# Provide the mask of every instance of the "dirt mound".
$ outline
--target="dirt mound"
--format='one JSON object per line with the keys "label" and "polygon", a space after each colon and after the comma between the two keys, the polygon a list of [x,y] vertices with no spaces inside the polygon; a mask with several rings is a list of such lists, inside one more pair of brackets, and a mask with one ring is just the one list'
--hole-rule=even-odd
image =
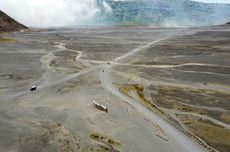
{"label": "dirt mound", "polygon": [[9,32],[18,31],[22,29],[27,29],[29,28],[19,23],[9,16],[0,10],[0,32]]}

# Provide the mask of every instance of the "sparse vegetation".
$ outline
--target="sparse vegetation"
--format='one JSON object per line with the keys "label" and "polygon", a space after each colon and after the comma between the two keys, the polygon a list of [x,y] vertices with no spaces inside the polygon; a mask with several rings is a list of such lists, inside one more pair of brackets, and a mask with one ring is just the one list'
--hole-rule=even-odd
{"label": "sparse vegetation", "polygon": [[17,41],[14,39],[5,38],[1,37],[1,34],[0,37],[0,43],[13,43]]}
{"label": "sparse vegetation", "polygon": [[117,141],[113,139],[106,136],[101,135],[97,133],[92,133],[90,136],[91,139],[99,141],[102,141],[110,145],[119,145],[120,146],[121,145],[120,142]]}
{"label": "sparse vegetation", "polygon": [[229,148],[230,150],[230,130],[224,128],[219,126],[214,125],[204,121],[200,120],[190,120],[189,123],[185,123],[191,131],[204,140],[209,144],[215,146],[216,148],[217,149],[221,151],[228,151]]}
{"label": "sparse vegetation", "polygon": [[91,139],[98,140],[103,140],[104,137],[96,133],[92,133],[90,136]]}
{"label": "sparse vegetation", "polygon": [[[154,86],[149,89],[157,91],[152,94],[152,97],[156,102],[159,107],[163,107],[171,110],[175,112],[176,119],[180,120],[181,123],[188,127],[191,132],[202,139],[208,144],[216,148],[216,149],[226,151],[226,148],[230,146],[226,141],[230,141],[225,137],[230,135],[229,130],[210,121],[205,119],[201,119],[193,115],[188,115],[191,114],[205,115],[223,122],[228,123],[229,114],[227,113],[217,111],[206,108],[198,105],[203,105],[209,107],[206,105],[211,105],[215,104],[220,106],[224,106],[223,109],[227,108],[225,101],[229,98],[229,94],[222,92],[213,90],[197,89],[192,89],[176,87],[166,86]],[[188,136],[193,136],[189,132]],[[223,146],[221,149],[221,145]],[[223,139],[220,138],[223,137]]]}
{"label": "sparse vegetation", "polygon": [[135,91],[140,99],[141,102],[147,107],[157,113],[161,115],[164,115],[164,112],[158,108],[157,107],[155,104],[147,99],[146,98],[144,94],[144,87],[142,85],[138,84],[133,84],[129,85],[123,85],[120,89],[120,91],[124,93],[129,96],[130,96],[129,93],[131,90]]}
{"label": "sparse vegetation", "polygon": [[119,147],[121,146],[120,142],[117,141],[113,139],[103,135],[101,135],[97,133],[92,133],[90,136],[90,138],[100,143],[99,146],[92,148],[90,148],[90,151],[93,152],[119,152],[119,150],[115,149],[114,145],[115,146],[119,146]]}

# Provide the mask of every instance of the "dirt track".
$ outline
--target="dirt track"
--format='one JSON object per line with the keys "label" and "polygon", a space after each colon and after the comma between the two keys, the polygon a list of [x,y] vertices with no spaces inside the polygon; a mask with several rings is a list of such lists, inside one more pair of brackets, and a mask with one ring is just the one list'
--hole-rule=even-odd
{"label": "dirt track", "polygon": [[[64,150],[86,151],[92,148],[96,150],[101,143],[90,138],[90,134],[97,132],[120,141],[121,146],[113,146],[121,151],[195,151],[204,151],[200,144],[189,138],[139,102],[134,93],[131,94],[132,98],[121,93],[118,89],[131,77],[130,84],[138,83],[146,87],[146,95],[150,98],[151,91],[155,92],[151,85],[177,86],[198,89],[204,89],[229,92],[229,51],[224,46],[229,39],[218,38],[222,41],[209,52],[202,45],[193,50],[186,51],[187,42],[183,37],[195,39],[195,32],[214,30],[210,28],[182,29],[160,29],[149,27],[125,27],[119,27],[87,28],[41,32],[15,33],[8,36],[15,39],[18,43],[6,44],[1,44],[0,49],[1,53],[0,68],[1,73],[0,110],[1,131],[0,136],[0,149],[4,151],[30,151],[31,149],[47,151],[55,150],[66,151]],[[92,104],[92,98],[109,108],[109,115],[94,108]],[[219,103],[213,103],[220,108],[224,108],[225,99],[218,99]],[[29,87],[37,84],[38,90],[30,93]],[[57,135],[61,142],[52,141]],[[201,107],[206,106],[212,108],[211,104],[204,103]],[[224,74],[219,74],[220,68],[224,68]],[[54,130],[55,134],[50,134],[47,130]],[[229,123],[216,118],[220,123]],[[228,108],[223,114],[229,115]],[[196,94],[193,98],[202,98]],[[72,146],[75,142],[79,146]],[[190,77],[185,73],[189,71]],[[223,28],[228,32],[229,28]],[[182,46],[186,50],[180,50]],[[65,144],[68,139],[69,145]],[[207,40],[202,43],[207,44]],[[66,133],[68,137],[64,138]],[[208,79],[211,74],[212,78]],[[198,104],[189,102],[194,105]]]}

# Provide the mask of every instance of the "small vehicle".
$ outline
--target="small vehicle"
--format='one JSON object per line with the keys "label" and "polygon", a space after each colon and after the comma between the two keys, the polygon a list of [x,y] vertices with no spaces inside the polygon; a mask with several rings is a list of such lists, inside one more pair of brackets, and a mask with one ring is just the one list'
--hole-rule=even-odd
{"label": "small vehicle", "polygon": [[36,86],[32,86],[30,89],[30,91],[34,91],[38,89],[37,88]]}
{"label": "small vehicle", "polygon": [[96,108],[107,113],[108,113],[108,108],[103,105],[102,105],[98,103],[94,100],[93,99],[93,103]]}

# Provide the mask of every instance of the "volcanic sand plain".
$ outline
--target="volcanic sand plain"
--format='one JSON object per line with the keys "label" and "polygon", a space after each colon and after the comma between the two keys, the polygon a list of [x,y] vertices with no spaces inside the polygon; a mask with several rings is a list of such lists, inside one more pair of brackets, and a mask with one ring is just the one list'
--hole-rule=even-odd
{"label": "volcanic sand plain", "polygon": [[[117,26],[83,27],[68,29],[53,29],[37,31],[25,31],[5,34],[3,38],[12,41],[0,41],[0,151],[8,152],[12,151],[27,152],[43,152],[58,151],[62,152],[83,151],[128,151],[132,152],[175,151],[179,152],[220,151],[227,152],[230,148],[230,61],[230,26],[223,26],[188,28],[162,28],[147,26]],[[93,99],[108,108],[108,113],[96,109],[93,104]],[[37,90],[33,92],[29,90],[32,85],[37,85]]]}

